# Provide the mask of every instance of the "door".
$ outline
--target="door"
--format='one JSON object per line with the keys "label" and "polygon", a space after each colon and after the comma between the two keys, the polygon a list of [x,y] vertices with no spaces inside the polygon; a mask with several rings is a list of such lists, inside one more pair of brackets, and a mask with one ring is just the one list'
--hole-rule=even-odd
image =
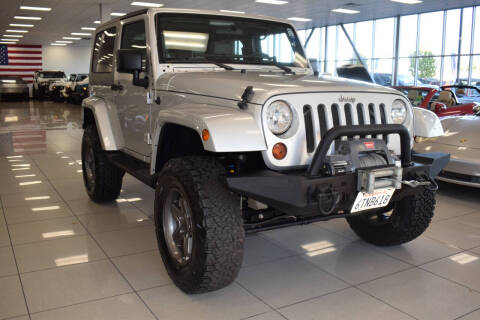
{"label": "door", "polygon": [[[151,153],[151,148],[149,141],[150,124],[149,122],[150,106],[147,100],[150,89],[139,86],[133,84],[133,75],[130,73],[116,73],[116,79],[115,83],[118,87],[116,99],[116,103],[125,142],[125,151],[130,154],[144,161],[144,157],[149,157]],[[147,61],[146,48],[146,42],[145,21],[143,16],[141,19],[135,17],[133,21],[127,21],[122,28],[120,49],[132,49],[143,50],[145,59],[142,59],[142,71],[139,78],[146,77],[150,68]]]}

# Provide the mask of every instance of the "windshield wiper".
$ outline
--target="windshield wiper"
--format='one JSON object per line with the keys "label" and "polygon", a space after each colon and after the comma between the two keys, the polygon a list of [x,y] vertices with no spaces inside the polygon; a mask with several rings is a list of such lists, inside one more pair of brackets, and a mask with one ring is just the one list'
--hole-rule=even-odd
{"label": "windshield wiper", "polygon": [[198,63],[210,63],[229,71],[232,71],[236,69],[232,67],[220,62],[214,61],[210,59],[209,58],[208,60],[206,56],[194,56],[196,57],[188,58],[184,58],[183,60],[167,59],[168,60],[174,60],[171,62],[175,62]]}

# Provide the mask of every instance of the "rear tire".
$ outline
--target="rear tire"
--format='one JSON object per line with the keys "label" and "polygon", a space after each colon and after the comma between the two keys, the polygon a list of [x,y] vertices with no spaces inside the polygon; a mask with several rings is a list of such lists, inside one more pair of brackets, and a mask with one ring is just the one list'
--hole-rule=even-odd
{"label": "rear tire", "polygon": [[390,216],[381,215],[386,212],[377,211],[374,215],[370,214],[361,215],[347,218],[348,223],[353,230],[359,237],[368,242],[380,246],[388,246],[399,245],[413,240],[422,234],[428,227],[434,215],[435,203],[435,192],[424,188],[422,188],[420,192],[402,199],[393,204],[393,210]]}
{"label": "rear tire", "polygon": [[[225,173],[225,169],[212,158],[206,157],[187,157],[169,160],[158,177],[155,200],[155,221],[158,244],[161,255],[167,270],[171,278],[180,289],[187,293],[201,293],[220,289],[230,284],[237,276],[242,263],[244,238],[243,220],[241,214],[238,197],[224,188],[219,179],[220,175]],[[184,213],[178,215],[179,209]]]}
{"label": "rear tire", "polygon": [[83,178],[87,193],[94,202],[100,203],[115,200],[119,195],[121,190],[124,171],[116,167],[108,161],[104,151],[101,145],[95,124],[90,124],[85,128],[82,141],[82,164]]}

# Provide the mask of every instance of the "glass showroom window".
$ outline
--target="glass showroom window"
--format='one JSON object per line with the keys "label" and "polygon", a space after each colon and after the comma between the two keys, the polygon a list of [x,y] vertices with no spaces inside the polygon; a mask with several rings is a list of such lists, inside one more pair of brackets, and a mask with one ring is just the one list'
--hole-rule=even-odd
{"label": "glass showroom window", "polygon": [[355,29],[355,44],[358,52],[364,59],[369,60],[373,58],[373,35],[374,37],[373,28],[373,21],[368,21],[356,23]]}

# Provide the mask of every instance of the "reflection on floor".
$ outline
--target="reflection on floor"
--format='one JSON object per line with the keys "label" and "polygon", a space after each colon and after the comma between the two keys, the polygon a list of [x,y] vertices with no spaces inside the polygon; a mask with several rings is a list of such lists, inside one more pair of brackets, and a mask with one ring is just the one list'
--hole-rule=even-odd
{"label": "reflection on floor", "polygon": [[341,220],[260,233],[247,238],[244,265],[236,282],[224,290],[202,295],[187,296],[173,286],[165,271],[157,251],[153,225],[153,191],[127,175],[122,193],[117,202],[103,205],[92,203],[85,194],[81,176],[80,143],[81,139],[80,108],[75,105],[31,102],[27,103],[0,103],[0,319],[62,319],[270,319],[480,319],[480,200],[477,190],[442,184],[438,199],[438,207],[434,222],[425,235],[409,244],[397,247],[379,248],[360,241]]}

